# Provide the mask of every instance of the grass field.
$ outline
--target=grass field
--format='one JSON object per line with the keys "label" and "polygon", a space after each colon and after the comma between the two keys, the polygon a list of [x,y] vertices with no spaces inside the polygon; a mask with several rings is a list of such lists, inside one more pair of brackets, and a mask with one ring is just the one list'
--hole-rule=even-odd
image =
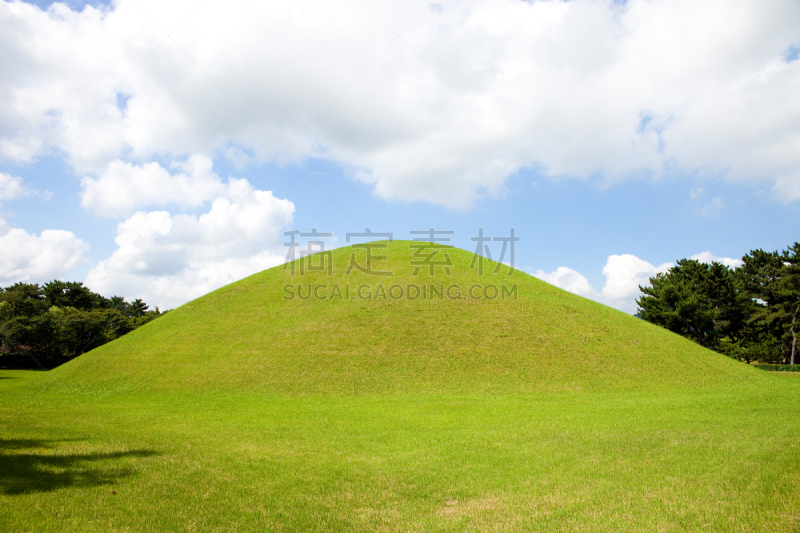
{"label": "grass field", "polygon": [[[518,299],[283,300],[286,283],[374,285],[385,281],[355,272],[345,276],[350,250],[335,250],[332,276],[317,272],[296,279],[280,268],[257,274],[190,303],[122,338],[49,372],[0,371],[0,531],[800,531],[800,375],[760,371],[708,351],[652,325],[555,288],[519,272],[479,275],[469,268],[471,253],[452,249],[453,276],[438,275],[432,281],[460,285],[517,283]],[[393,243],[381,267],[394,272],[389,284],[420,283],[409,266],[408,243]]]}

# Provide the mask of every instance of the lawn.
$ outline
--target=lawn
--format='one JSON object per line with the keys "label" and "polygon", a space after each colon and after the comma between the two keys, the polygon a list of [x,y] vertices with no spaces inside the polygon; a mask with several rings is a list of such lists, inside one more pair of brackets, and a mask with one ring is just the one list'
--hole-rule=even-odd
{"label": "lawn", "polygon": [[37,382],[52,379],[46,373],[0,371],[0,418],[0,523],[4,531],[663,531],[796,531],[800,526],[800,379],[771,372],[760,386],[676,389],[666,393],[457,394],[406,394],[296,397],[253,393],[181,394],[126,394],[60,393],[57,383],[36,396]]}
{"label": "lawn", "polygon": [[[799,531],[800,520],[800,375],[756,370],[636,318],[565,292],[520,272],[489,264],[483,275],[471,268],[473,254],[449,248],[452,273],[414,274],[410,243],[394,242],[384,250],[388,258],[377,267],[394,272],[390,278],[346,270],[353,248],[334,250],[330,272],[309,272],[301,279],[278,267],[236,282],[176,309],[123,337],[48,372],[0,371],[0,530],[5,531],[615,531]],[[459,285],[459,298],[330,298],[336,286],[376,286]],[[470,287],[516,285],[516,298],[471,298]],[[286,285],[326,286],[325,299],[286,297]]]}

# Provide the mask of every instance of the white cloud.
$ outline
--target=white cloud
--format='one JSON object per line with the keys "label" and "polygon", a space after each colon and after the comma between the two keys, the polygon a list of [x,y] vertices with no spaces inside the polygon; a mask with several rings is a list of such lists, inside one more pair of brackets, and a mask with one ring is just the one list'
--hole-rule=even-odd
{"label": "white cloud", "polygon": [[597,291],[582,274],[563,265],[555,271],[549,274],[539,269],[534,275],[538,278],[568,291],[615,308],[628,313],[635,313],[636,307],[635,299],[640,295],[639,285],[645,286],[649,284],[649,278],[661,272],[665,272],[674,265],[667,263],[656,266],[633,255],[610,255],[602,271],[606,279],[605,284],[601,291]]}
{"label": "white cloud", "polygon": [[[41,283],[62,277],[84,262],[89,245],[70,231],[46,229],[39,235],[31,234],[20,228],[12,227],[4,218],[0,219],[0,287],[18,282],[32,282]],[[36,194],[46,201],[52,195],[48,191],[40,192],[27,187],[22,178],[6,173],[0,172],[0,204],[5,201]]]}
{"label": "white cloud", "polygon": [[22,186],[23,182],[22,178],[0,172],[0,204],[5,200],[10,200],[18,197],[24,194],[25,190]]}
{"label": "white cloud", "polygon": [[[657,274],[667,272],[674,264],[666,263],[656,266],[631,254],[609,256],[603,270],[606,281],[601,291],[595,290],[586,278],[578,272],[564,266],[551,273],[538,270],[534,275],[544,281],[573,293],[592,299],[628,313],[634,313],[637,307],[635,301],[641,294],[639,286],[649,286],[649,279]],[[732,268],[741,266],[742,260],[716,256],[707,251],[691,256],[691,258],[709,264],[715,261]]]}
{"label": "white cloud", "polygon": [[666,263],[656,266],[631,254],[609,256],[603,270],[606,280],[602,293],[603,301],[611,306],[624,311],[632,313],[636,310],[635,300],[640,294],[639,286],[649,285],[649,278],[659,273],[667,272],[674,264]]}
{"label": "white cloud", "polygon": [[718,257],[708,251],[691,256],[690,258],[704,263],[710,264],[713,262],[717,262],[729,267],[730,268],[738,268],[743,264],[743,260],[724,257]]}
{"label": "white cloud", "polygon": [[237,170],[241,170],[250,166],[257,161],[255,158],[236,147],[231,146],[226,150],[225,155],[233,164]]}
{"label": "white cloud", "polygon": [[70,232],[62,230],[44,230],[40,235],[30,234],[19,228],[13,228],[5,220],[0,219],[0,255],[0,285],[9,285],[20,281],[41,283],[62,277],[85,261],[85,254],[90,246]]}
{"label": "white cloud", "polygon": [[98,179],[87,178],[82,179],[82,206],[106,215],[128,215],[140,207],[176,205],[183,208],[200,206],[218,196],[234,196],[247,187],[245,180],[231,180],[226,187],[212,170],[212,161],[208,156],[195,155],[183,162],[173,163],[173,167],[185,171],[177,174],[172,174],[155,162],[138,166],[119,160],[112,161]]}
{"label": "white cloud", "polygon": [[588,298],[596,299],[598,295],[597,291],[592,288],[588,280],[578,272],[567,267],[561,266],[551,273],[547,273],[542,270],[538,270],[534,275],[538,278],[546,282],[573,293]]}
{"label": "white cloud", "polygon": [[[165,37],[155,22],[170,33],[196,5],[196,1],[162,2],[140,0],[75,12],[58,3],[45,12],[24,2],[5,2],[0,14],[0,95],[53,146],[61,145],[71,163],[99,184],[127,164],[147,184],[163,173],[149,162],[183,160],[190,154],[224,155],[239,166],[266,161],[285,147],[294,160],[315,156],[342,164],[354,178],[372,185],[377,196],[390,199],[421,200],[454,206],[475,187],[498,194],[506,178],[522,167],[535,166],[548,176],[585,178],[600,175],[611,181],[684,172],[712,176],[725,167],[725,178],[773,186],[785,201],[800,199],[800,141],[795,134],[800,120],[800,99],[790,100],[800,82],[800,61],[786,61],[786,50],[800,42],[800,4],[792,0],[705,0],[630,0],[624,3],[583,0],[546,2],[446,0],[424,10],[428,0],[377,3],[345,0],[326,2],[205,2],[183,24],[168,41],[143,63],[108,100],[103,101]],[[0,105],[0,158],[21,163],[41,154],[46,147],[10,109]],[[401,38],[395,35],[413,21]]]}
{"label": "white cloud", "polygon": [[53,194],[47,190],[42,191],[30,188],[22,178],[5,173],[0,172],[0,205],[5,201],[12,200],[27,196],[37,196],[44,201],[49,200]]}
{"label": "white cloud", "polygon": [[233,201],[222,197],[214,199],[208,212],[198,217],[185,214],[171,214],[165,211],[138,212],[117,226],[117,250],[107,259],[100,262],[87,276],[86,285],[103,294],[119,294],[131,298],[140,297],[154,306],[174,307],[224,285],[283,262],[284,251],[281,230],[292,222],[294,206],[290,201],[276,198],[270,191],[248,190]]}

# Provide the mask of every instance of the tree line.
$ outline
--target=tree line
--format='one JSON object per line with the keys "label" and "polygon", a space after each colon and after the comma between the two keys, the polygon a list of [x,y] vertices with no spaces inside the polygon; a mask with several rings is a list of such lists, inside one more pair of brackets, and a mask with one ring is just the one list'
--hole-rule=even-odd
{"label": "tree line", "polygon": [[108,298],[92,291],[81,283],[55,280],[41,286],[37,284],[19,283],[0,289],[0,368],[50,368],[93,349],[133,330],[163,314],[157,307],[153,311],[140,298],[130,302],[119,296]]}
{"label": "tree line", "polygon": [[733,269],[715,261],[710,264],[683,258],[667,272],[651,277],[649,286],[641,287],[642,296],[637,299],[638,316],[690,339],[703,346],[748,363],[755,362],[771,364],[798,364],[798,336],[800,332],[800,243],[796,243],[785,250],[769,252],[761,249],[754,250],[742,257],[742,265]]}

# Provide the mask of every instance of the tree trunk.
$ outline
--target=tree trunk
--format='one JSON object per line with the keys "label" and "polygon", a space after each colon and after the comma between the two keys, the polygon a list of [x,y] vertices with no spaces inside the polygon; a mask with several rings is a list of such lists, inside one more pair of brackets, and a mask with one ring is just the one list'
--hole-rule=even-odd
{"label": "tree trunk", "polygon": [[795,330],[795,325],[797,317],[798,310],[800,310],[800,307],[797,307],[793,316],[792,325],[790,329],[793,339],[791,351],[791,355],[790,364],[793,365],[795,364],[795,359],[797,344],[797,336]]}

